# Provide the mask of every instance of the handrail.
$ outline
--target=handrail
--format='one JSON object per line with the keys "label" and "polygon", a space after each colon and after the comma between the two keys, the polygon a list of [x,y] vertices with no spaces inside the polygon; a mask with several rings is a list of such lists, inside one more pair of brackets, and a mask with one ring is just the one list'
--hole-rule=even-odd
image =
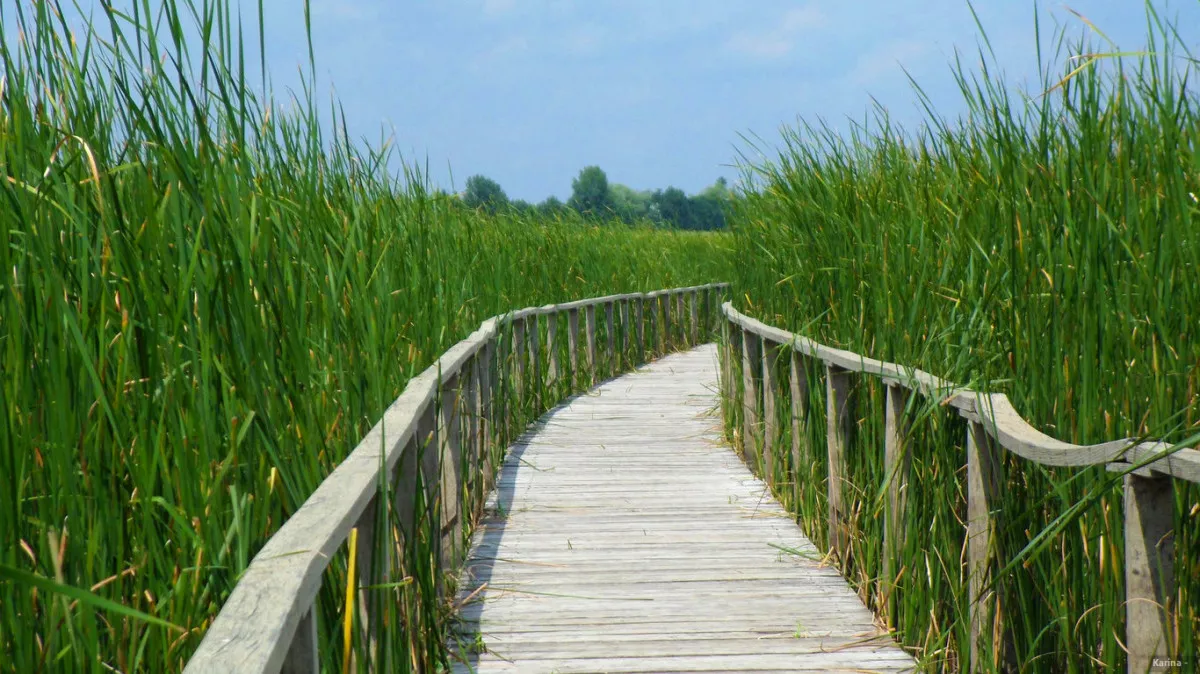
{"label": "handrail", "polygon": [[[739,387],[733,369],[741,369],[742,450],[749,463],[761,466],[766,480],[772,479],[771,454],[779,432],[775,411],[782,389],[775,372],[783,348],[792,352],[790,375],[793,420],[800,414],[798,398],[806,396],[807,382],[797,381],[801,370],[796,358],[821,360],[826,366],[829,532],[831,552],[842,555],[846,539],[842,492],[844,453],[850,443],[850,378],[853,374],[880,377],[886,385],[886,425],[884,458],[889,479],[884,531],[883,584],[894,583],[896,541],[904,534],[900,530],[909,465],[902,414],[910,391],[955,408],[969,423],[967,440],[968,496],[968,551],[971,605],[971,667],[976,668],[979,636],[991,628],[996,596],[990,587],[997,565],[993,537],[1000,515],[995,507],[1001,487],[994,478],[1000,448],[1039,464],[1054,466],[1101,466],[1124,475],[1125,504],[1127,645],[1130,671],[1144,672],[1155,658],[1167,659],[1167,634],[1173,619],[1165,607],[1174,594],[1173,549],[1174,478],[1200,483],[1200,451],[1160,442],[1141,442],[1128,438],[1090,445],[1071,444],[1044,434],[1025,421],[1004,393],[982,393],[947,381],[919,369],[883,361],[829,346],[745,316],[726,301],[720,308],[724,318],[721,383],[727,398],[733,399]],[[799,457],[799,440],[793,432],[793,454]]]}
{"label": "handrail", "polygon": [[[596,309],[604,309],[607,328],[606,367],[612,375],[618,367],[636,364],[623,356],[634,344],[638,361],[647,353],[659,353],[700,341],[701,313],[705,313],[704,334],[711,333],[717,317],[716,302],[729,284],[721,283],[640,293],[630,293],[522,309],[489,318],[410,381],[371,430],[255,555],[184,669],[186,674],[241,672],[273,674],[286,666],[288,671],[315,672],[319,668],[314,605],[327,565],[354,529],[373,531],[382,484],[390,485],[396,504],[412,503],[423,489],[435,493],[434,503],[421,514],[407,510],[399,529],[412,532],[417,517],[442,534],[442,565],[454,564],[454,550],[463,544],[454,531],[462,516],[478,517],[482,502],[468,502],[467,488],[489,484],[496,468],[495,451],[507,447],[508,428],[524,429],[524,418],[515,409],[523,404],[536,414],[542,388],[562,382],[565,365],[558,365],[557,317],[568,315],[571,383],[582,373],[587,384],[602,373],[596,347]],[[359,540],[359,586],[373,585],[379,576],[363,558],[371,553],[369,535]],[[580,310],[585,313],[586,368],[577,362]],[[539,317],[551,317],[544,342],[538,327]],[[539,353],[548,355],[551,368],[539,374]],[[517,405],[509,405],[504,392],[517,396]],[[620,348],[616,343],[616,332],[622,331]]]}

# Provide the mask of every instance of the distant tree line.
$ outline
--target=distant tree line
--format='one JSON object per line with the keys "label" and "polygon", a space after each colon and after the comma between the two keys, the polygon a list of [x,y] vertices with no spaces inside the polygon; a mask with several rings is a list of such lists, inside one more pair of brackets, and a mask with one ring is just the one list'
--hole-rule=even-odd
{"label": "distant tree line", "polygon": [[566,204],[552,195],[537,205],[520,199],[510,201],[501,186],[494,180],[482,175],[474,175],[467,179],[465,191],[461,195],[462,203],[469,208],[495,213],[507,210],[525,214],[551,216],[573,210],[585,216],[603,220],[617,218],[628,223],[649,221],[658,225],[688,230],[714,230],[724,228],[732,195],[724,178],[695,195],[688,195],[678,187],[639,191],[618,183],[610,184],[604,171],[597,166],[587,166],[572,182],[572,194]]}

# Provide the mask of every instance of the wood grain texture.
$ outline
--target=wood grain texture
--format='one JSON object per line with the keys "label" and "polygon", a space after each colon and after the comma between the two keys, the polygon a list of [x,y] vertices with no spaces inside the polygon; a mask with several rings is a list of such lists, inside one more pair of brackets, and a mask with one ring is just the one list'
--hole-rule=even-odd
{"label": "wood grain texture", "polygon": [[852,388],[851,373],[835,365],[826,365],[826,399],[828,478],[827,482],[828,532],[830,551],[836,555],[844,557],[848,543],[848,534],[844,514],[846,506],[842,494],[845,477],[846,451],[852,446],[853,432],[856,425],[853,417],[854,403],[851,398]]}
{"label": "wood grain texture", "polygon": [[805,337],[764,324],[739,312],[727,301],[720,309],[728,321],[768,342],[785,345],[804,355],[817,358],[827,365],[880,377],[887,383],[900,385],[962,411],[968,419],[983,422],[986,431],[1003,448],[1026,459],[1046,465],[1061,466],[1090,466],[1122,461],[1130,464],[1147,463],[1144,473],[1174,477],[1193,482],[1200,482],[1200,450],[1192,448],[1168,448],[1162,443],[1150,442],[1136,443],[1133,439],[1127,438],[1091,445],[1078,445],[1058,440],[1039,431],[1023,419],[1004,393],[984,394],[939,378],[919,369],[869,358],[863,355],[823,345]]}
{"label": "wood grain texture", "polygon": [[1168,636],[1171,632],[1175,583],[1174,574],[1174,489],[1171,479],[1160,477],[1146,477],[1130,474],[1124,476],[1125,533],[1125,563],[1127,634],[1126,643],[1129,653],[1127,671],[1131,674],[1140,674],[1164,669],[1152,667],[1155,659],[1168,660]]}
{"label": "wood grain texture", "polygon": [[911,470],[911,453],[906,442],[908,427],[904,413],[911,392],[898,385],[888,385],[886,389],[885,410],[885,439],[884,462],[888,497],[884,517],[884,539],[880,591],[880,605],[887,607],[889,622],[892,609],[891,601],[896,579],[897,569],[903,565],[898,557],[900,547],[899,543],[904,534],[904,528],[908,483]]}
{"label": "wood grain texture", "polygon": [[478,591],[460,612],[453,649],[463,658],[454,671],[504,672],[821,671],[910,671],[914,660],[878,630],[871,615],[836,570],[819,562],[819,554],[777,502],[721,439],[717,392],[716,347],[709,345],[664,358],[566,401],[545,416],[510,449],[459,583],[460,601]]}

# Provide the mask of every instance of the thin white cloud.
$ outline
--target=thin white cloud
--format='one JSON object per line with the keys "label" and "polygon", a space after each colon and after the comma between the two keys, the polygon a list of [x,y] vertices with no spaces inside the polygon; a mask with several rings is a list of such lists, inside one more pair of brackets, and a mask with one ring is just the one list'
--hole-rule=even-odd
{"label": "thin white cloud", "polygon": [[483,0],[482,8],[485,15],[490,16],[498,16],[506,14],[517,8],[517,0]]}
{"label": "thin white cloud", "polygon": [[814,2],[801,7],[789,10],[770,28],[763,30],[743,30],[735,32],[725,43],[726,50],[742,55],[765,60],[774,60],[782,58],[790,54],[807,31],[822,26],[825,20],[824,14]]}
{"label": "thin white cloud", "polygon": [[887,77],[903,77],[901,66],[911,67],[918,61],[930,54],[931,49],[928,42],[911,39],[900,39],[886,42],[859,56],[849,76],[849,80],[857,85],[864,86],[878,82]]}

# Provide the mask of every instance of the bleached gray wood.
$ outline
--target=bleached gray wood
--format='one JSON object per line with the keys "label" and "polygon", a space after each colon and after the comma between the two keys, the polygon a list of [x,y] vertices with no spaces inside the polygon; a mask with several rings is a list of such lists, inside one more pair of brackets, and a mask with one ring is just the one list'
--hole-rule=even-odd
{"label": "bleached gray wood", "polygon": [[1129,674],[1141,674],[1168,669],[1161,667],[1151,670],[1155,660],[1167,661],[1170,656],[1168,636],[1172,630],[1174,607],[1172,603],[1176,597],[1174,571],[1174,486],[1169,478],[1126,474],[1124,479],[1125,533],[1125,566],[1128,667]]}
{"label": "bleached gray wood", "polygon": [[540,327],[540,319],[537,314],[526,319],[528,334],[526,340],[527,344],[530,376],[528,381],[529,395],[530,399],[540,404],[542,396],[543,381],[540,366],[540,346],[541,342]]}
{"label": "bleached gray wood", "polygon": [[568,341],[569,361],[573,385],[579,385],[583,380],[579,375],[579,365],[578,361],[579,347],[579,313],[577,309],[571,309],[568,313]]}
{"label": "bleached gray wood", "polygon": [[1040,432],[1022,418],[1004,394],[984,394],[939,378],[918,369],[877,360],[855,353],[825,346],[805,337],[761,323],[740,313],[726,301],[720,310],[728,320],[768,341],[790,345],[799,352],[852,372],[860,372],[881,377],[965,412],[967,417],[984,422],[989,435],[996,439],[1001,447],[1022,457],[1045,465],[1064,466],[1081,466],[1098,465],[1118,461],[1137,462],[1159,453],[1163,456],[1148,469],[1155,474],[1165,475],[1200,483],[1200,450],[1189,448],[1175,448],[1170,452],[1164,452],[1161,443],[1136,443],[1130,439],[1121,439],[1093,445],[1076,445],[1055,439]]}
{"label": "bleached gray wood", "polygon": [[631,347],[631,333],[632,328],[631,321],[631,302],[623,299],[620,303],[620,311],[619,315],[621,340],[621,353],[619,367],[622,371],[626,370],[633,365],[630,361]]}
{"label": "bleached gray wood", "polygon": [[[316,596],[325,567],[360,518],[377,491],[381,471],[393,471],[403,455],[421,466],[422,477],[411,486],[411,500],[397,492],[398,512],[408,508],[411,520],[440,516],[438,451],[425,451],[427,443],[414,441],[416,434],[432,438],[437,382],[455,376],[466,363],[490,343],[489,390],[493,395],[510,386],[522,361],[522,351],[507,332],[531,316],[543,316],[624,299],[642,302],[658,296],[653,293],[634,293],[519,310],[485,320],[478,330],[452,347],[419,375],[414,377],[381,419],[253,559],[185,667],[189,674],[232,671],[278,673]],[[500,428],[511,418],[504,407],[509,397],[490,395],[489,427]],[[504,334],[501,353],[494,349],[502,330]],[[417,484],[424,485],[431,493],[417,494]],[[425,456],[415,456],[405,450],[415,447]],[[418,501],[425,504],[419,513],[415,507]],[[306,631],[313,623],[303,623]]]}
{"label": "bleached gray wood", "polygon": [[305,612],[298,625],[294,636],[279,671],[283,674],[320,674],[317,627],[315,610],[310,609]]}
{"label": "bleached gray wood", "polygon": [[[709,345],[663,358],[560,404],[512,446],[463,572],[459,601],[478,591],[461,611],[456,631],[466,662],[455,666],[455,672],[644,671],[911,671],[915,661],[877,629],[872,616],[834,568],[821,564],[820,555],[765,487],[722,441],[716,391],[716,346]],[[478,637],[488,652],[469,653]]]}
{"label": "bleached gray wood", "polygon": [[382,583],[387,573],[386,569],[389,562],[387,558],[377,559],[375,554],[377,526],[381,525],[377,520],[382,510],[379,506],[380,500],[377,494],[370,502],[356,524],[357,534],[356,549],[357,579],[356,621],[361,641],[365,646],[369,655],[369,663],[373,663],[377,647],[378,623],[376,619],[378,612],[377,593],[362,588]]}
{"label": "bleached gray wood", "polygon": [[763,342],[762,371],[763,405],[762,455],[762,477],[769,485],[775,483],[777,479],[775,463],[775,454],[779,436],[778,417],[776,409],[779,396],[779,388],[777,376],[780,345]]}
{"label": "bleached gray wood", "polygon": [[462,456],[459,403],[460,399],[460,374],[442,383],[438,407],[438,425],[437,429],[440,472],[439,480],[441,511],[442,562],[446,567],[456,564],[460,550],[461,508]]}
{"label": "bleached gray wood", "polygon": [[[980,422],[969,422],[967,440],[967,518],[967,534],[971,640],[969,658],[970,672],[990,671],[991,664],[986,665],[980,661],[981,639],[992,640],[994,619],[998,609],[998,595],[991,585],[997,565],[996,534],[998,525],[1001,477],[998,449]],[[1003,658],[1003,636],[998,657]]]}
{"label": "bleached gray wood", "polygon": [[479,468],[485,465],[482,455],[482,444],[480,434],[482,422],[482,403],[480,399],[480,382],[483,364],[483,350],[480,350],[472,360],[466,373],[467,379],[464,388],[465,401],[462,405],[465,417],[463,422],[465,455],[464,466],[464,481],[468,486],[469,515],[473,521],[481,511],[485,492],[483,488],[484,472]]}
{"label": "bleached gray wood", "polygon": [[664,293],[659,296],[660,309],[662,314],[661,338],[662,342],[661,353],[666,354],[672,352],[674,345],[673,339],[674,333],[674,324],[677,319],[672,316],[671,297],[670,293]]}
{"label": "bleached gray wood", "polygon": [[526,371],[526,317],[513,319],[512,326],[512,349],[510,354],[513,368],[513,385],[512,389],[519,404],[523,404],[526,399],[528,388],[528,378]]}
{"label": "bleached gray wood", "polygon": [[907,441],[908,429],[904,414],[910,392],[899,385],[887,385],[885,396],[885,438],[884,463],[888,497],[884,515],[884,536],[880,606],[884,607],[890,625],[892,613],[892,594],[894,590],[897,570],[900,565],[898,558],[900,547],[899,542],[903,539],[908,483],[911,467],[911,453]]}
{"label": "bleached gray wood", "polygon": [[589,305],[585,310],[585,331],[587,355],[587,374],[584,381],[589,383],[596,381],[597,352],[596,347],[596,329],[595,306]]}
{"label": "bleached gray wood", "polygon": [[616,373],[617,363],[617,354],[615,348],[614,317],[614,306],[611,302],[604,305],[605,314],[606,336],[607,351],[606,362],[606,375],[611,376]]}
{"label": "bleached gray wood", "polygon": [[809,404],[807,371],[800,359],[804,357],[794,350],[789,350],[789,381],[791,413],[791,436],[793,495],[795,502],[799,502],[803,486],[800,477],[800,468],[808,466],[812,459],[812,454],[808,433],[808,418]]}
{"label": "bleached gray wood", "polygon": [[675,321],[677,326],[677,348],[685,348],[691,346],[687,337],[687,329],[688,321],[685,311],[685,292],[682,291],[675,294],[675,305],[674,312],[676,317]]}
{"label": "bleached gray wood", "polygon": [[689,305],[690,309],[689,313],[690,321],[690,340],[689,344],[694,346],[700,343],[700,307],[698,295],[699,291],[693,290],[688,293]]}
{"label": "bleached gray wood", "polygon": [[557,338],[558,316],[552,316],[548,319],[547,326],[547,335],[548,371],[547,375],[549,384],[556,384],[561,376],[560,372],[559,357],[557,345]]}
{"label": "bleached gray wood", "polygon": [[827,484],[828,496],[828,532],[830,551],[844,559],[848,540],[847,526],[844,515],[845,505],[842,494],[845,477],[845,454],[851,444],[854,429],[851,373],[835,365],[826,365],[826,394],[828,476]]}
{"label": "bleached gray wood", "polygon": [[632,300],[632,305],[637,336],[636,359],[638,363],[644,362],[647,358],[646,351],[646,336],[648,316],[645,311],[645,300],[641,299]]}
{"label": "bleached gray wood", "polygon": [[742,454],[748,465],[755,466],[758,461],[758,450],[756,444],[757,429],[759,424],[758,411],[759,393],[756,380],[757,374],[760,370],[761,346],[761,339],[752,332],[741,330],[742,383]]}

